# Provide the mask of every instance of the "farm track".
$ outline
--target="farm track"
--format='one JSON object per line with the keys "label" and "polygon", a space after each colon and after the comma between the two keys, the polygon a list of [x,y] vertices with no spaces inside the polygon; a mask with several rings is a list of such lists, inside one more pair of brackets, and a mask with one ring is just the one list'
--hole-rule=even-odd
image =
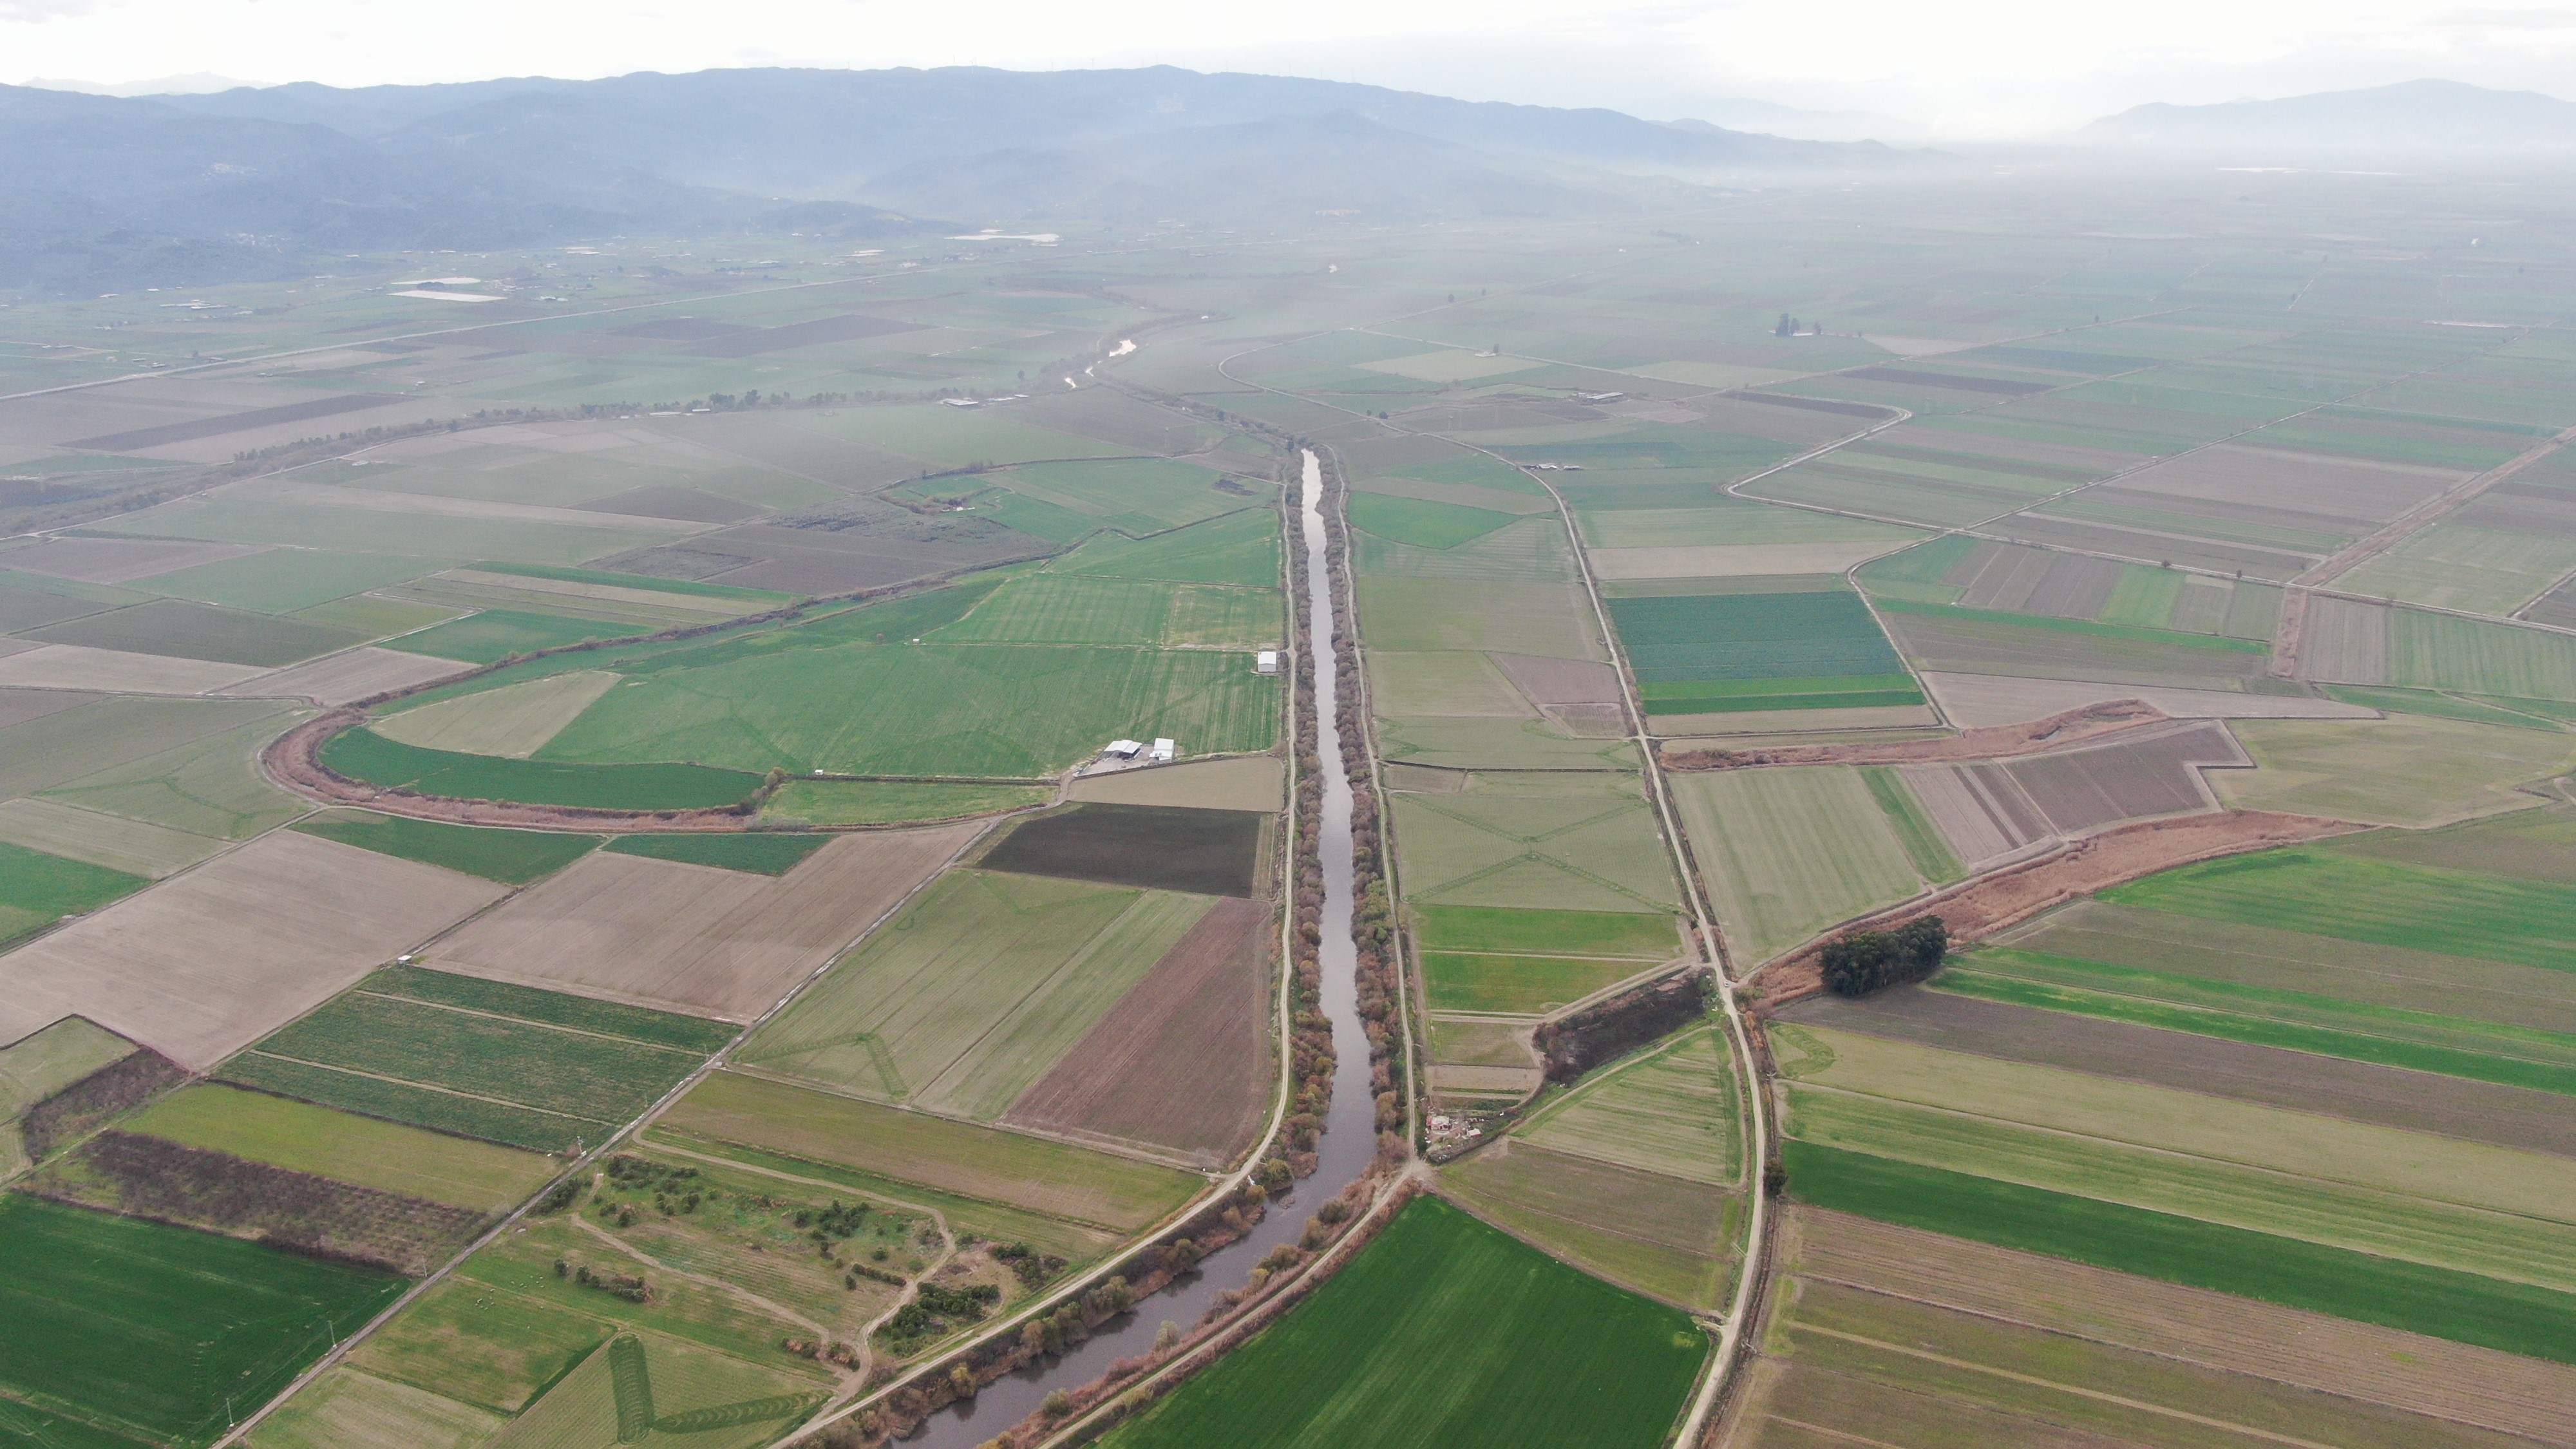
{"label": "farm track", "polygon": [[1979,727],[1941,738],[1844,744],[1769,746],[1741,751],[1715,750],[1666,753],[1661,759],[1665,770],[1704,771],[1775,765],[1864,765],[1984,761],[2038,753],[2168,723],[2169,716],[2142,701],[2128,700],[2091,705],[2027,723]]}

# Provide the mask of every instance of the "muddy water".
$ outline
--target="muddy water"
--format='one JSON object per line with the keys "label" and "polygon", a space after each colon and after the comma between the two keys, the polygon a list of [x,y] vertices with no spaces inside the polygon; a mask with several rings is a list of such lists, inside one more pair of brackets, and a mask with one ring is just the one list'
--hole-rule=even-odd
{"label": "muddy water", "polygon": [[1354,904],[1354,848],[1351,827],[1352,790],[1343,765],[1336,711],[1336,667],[1319,468],[1311,452],[1304,456],[1302,514],[1307,563],[1303,586],[1316,658],[1313,672],[1323,787],[1319,852],[1326,888],[1321,925],[1322,1006],[1331,1023],[1337,1060],[1318,1171],[1277,1200],[1249,1237],[1205,1259],[1198,1269],[1062,1357],[1023,1369],[988,1386],[975,1401],[936,1414],[907,1445],[914,1449],[972,1449],[1036,1410],[1047,1393],[1098,1379],[1112,1361],[1148,1352],[1162,1322],[1193,1328],[1225,1289],[1237,1287],[1271,1247],[1298,1239],[1311,1206],[1332,1197],[1368,1167],[1376,1146],[1367,1039],[1356,1007],[1356,950],[1351,929]]}

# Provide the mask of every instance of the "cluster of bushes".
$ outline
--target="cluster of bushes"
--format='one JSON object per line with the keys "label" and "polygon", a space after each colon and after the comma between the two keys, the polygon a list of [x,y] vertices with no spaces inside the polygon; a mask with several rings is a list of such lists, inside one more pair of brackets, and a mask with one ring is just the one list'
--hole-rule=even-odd
{"label": "cluster of bushes", "polygon": [[1948,945],[1946,925],[1939,916],[1921,916],[1890,931],[1853,931],[1826,943],[1820,959],[1825,986],[1839,996],[1860,997],[1887,986],[1926,979],[1942,965]]}
{"label": "cluster of bushes", "polygon": [[1067,1266],[1067,1260],[1059,1256],[1041,1253],[1025,1243],[994,1244],[990,1256],[1010,1267],[1025,1288],[1036,1289],[1053,1278]]}
{"label": "cluster of bushes", "polygon": [[1533,1039],[1542,1056],[1549,1079],[1562,1082],[1575,1079],[1585,1072],[1636,1047],[1660,1038],[1707,1014],[1715,984],[1713,973],[1704,967],[1690,973],[1641,986],[1558,1021],[1541,1024]]}
{"label": "cluster of bushes", "polygon": [[960,1288],[946,1288],[924,1283],[913,1298],[876,1330],[876,1337],[892,1351],[899,1354],[986,1317],[1002,1296],[1000,1287],[984,1283]]}
{"label": "cluster of bushes", "polygon": [[586,1265],[574,1265],[559,1257],[553,1266],[558,1277],[639,1304],[650,1303],[653,1291],[647,1281],[640,1276],[602,1273]]}
{"label": "cluster of bushes", "polygon": [[72,1083],[25,1111],[19,1124],[23,1149],[29,1161],[41,1162],[62,1145],[188,1080],[187,1070],[149,1048],[142,1048]]}

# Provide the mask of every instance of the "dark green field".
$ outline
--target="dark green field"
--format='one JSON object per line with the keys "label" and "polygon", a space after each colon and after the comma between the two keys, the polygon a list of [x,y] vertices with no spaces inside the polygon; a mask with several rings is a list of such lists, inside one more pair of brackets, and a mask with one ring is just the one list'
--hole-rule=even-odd
{"label": "dark green field", "polygon": [[360,990],[486,1013],[698,1053],[711,1053],[739,1034],[734,1024],[426,968],[397,965],[384,968],[361,981]]}
{"label": "dark green field", "polygon": [[489,609],[400,638],[402,650],[475,664],[489,664],[516,655],[598,639],[649,632],[646,628],[619,625],[591,619],[508,610]]}
{"label": "dark green field", "polygon": [[490,1101],[397,1081],[246,1052],[222,1067],[217,1080],[389,1121],[541,1152],[560,1152],[600,1142],[615,1124]]}
{"label": "dark green field", "polygon": [[1766,709],[1872,707],[1922,703],[1922,696],[1866,604],[1846,589],[1771,593],[1665,595],[1611,598],[1608,604],[1650,713],[1678,714]]}
{"label": "dark green field", "polygon": [[365,729],[352,729],[333,737],[320,751],[323,764],[345,777],[388,788],[408,788],[427,795],[620,810],[663,810],[717,808],[742,802],[762,783],[759,774],[687,764],[641,763],[570,763],[503,758],[425,749],[390,740]]}
{"label": "dark green field", "polygon": [[1396,542],[1436,549],[1452,548],[1517,521],[1516,515],[1485,509],[1357,491],[1347,498],[1347,516],[1353,527]]}
{"label": "dark green field", "polygon": [[384,854],[422,862],[508,884],[526,884],[557,871],[597,846],[600,837],[457,825],[349,810],[330,812],[295,825],[299,831]]}
{"label": "dark green field", "polygon": [[2576,1295],[1791,1140],[1785,1146],[1791,1196],[1813,1205],[1968,1239],[2557,1362],[2576,1363]]}
{"label": "dark green field", "polygon": [[2567,942],[2576,938],[2576,886],[2365,858],[2322,850],[2288,848],[2181,867],[2102,893],[2101,899],[2119,905],[2556,970],[2576,970]]}
{"label": "dark green field", "polygon": [[10,1196],[0,1198],[0,1392],[37,1410],[78,1420],[101,1435],[62,1439],[1,1431],[11,1442],[51,1446],[83,1443],[194,1446],[223,1435],[230,1415],[255,1409],[346,1333],[366,1321],[408,1286],[402,1277],[299,1257],[240,1240]]}
{"label": "dark green field", "polygon": [[1685,1314],[1593,1279],[1434,1198],[1418,1199],[1306,1303],[1104,1441],[1118,1449],[1251,1449],[1291,1445],[1362,1449],[1654,1449],[1670,1432],[1708,1350],[1708,1340]]}
{"label": "dark green field", "polygon": [[41,852],[0,841],[0,945],[51,924],[63,916],[88,912],[150,884],[142,877]]}
{"label": "dark green field", "polygon": [[610,852],[775,876],[785,874],[834,838],[828,834],[762,831],[729,833],[640,834],[616,836],[607,847]]}

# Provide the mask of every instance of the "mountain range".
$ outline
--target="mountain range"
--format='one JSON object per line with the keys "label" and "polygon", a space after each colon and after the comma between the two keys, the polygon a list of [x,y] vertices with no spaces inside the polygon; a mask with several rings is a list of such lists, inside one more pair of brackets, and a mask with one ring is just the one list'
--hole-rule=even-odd
{"label": "mountain range", "polygon": [[2077,134],[2085,142],[2227,154],[2246,161],[2314,157],[2403,159],[2434,153],[2463,160],[2494,155],[2576,151],[2576,104],[2537,92],[2496,90],[2447,80],[2424,79],[2382,87],[2203,105],[2146,104],[2093,122]]}
{"label": "mountain range", "polygon": [[1921,158],[1883,146],[1790,140],[1699,124],[1665,125],[1610,111],[1467,102],[1364,85],[1163,68],[1026,73],[977,68],[861,71],[748,69],[579,81],[524,78],[447,85],[342,89],[307,83],[135,98],[0,86],[0,285],[76,290],[298,274],[318,257],[383,249],[496,249],[613,233],[701,231],[791,224],[865,238],[939,226],[1085,222],[1225,225],[1330,219],[1409,222],[1633,211],[1689,188],[1810,173],[1912,168]]}

